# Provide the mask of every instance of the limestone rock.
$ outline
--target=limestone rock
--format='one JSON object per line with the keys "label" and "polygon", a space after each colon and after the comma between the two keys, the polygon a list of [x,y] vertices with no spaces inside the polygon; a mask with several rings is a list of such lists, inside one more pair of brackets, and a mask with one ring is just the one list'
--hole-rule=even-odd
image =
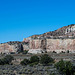
{"label": "limestone rock", "polygon": [[29,53],[36,54],[40,54],[44,52],[43,50],[39,49],[31,49],[27,52]]}

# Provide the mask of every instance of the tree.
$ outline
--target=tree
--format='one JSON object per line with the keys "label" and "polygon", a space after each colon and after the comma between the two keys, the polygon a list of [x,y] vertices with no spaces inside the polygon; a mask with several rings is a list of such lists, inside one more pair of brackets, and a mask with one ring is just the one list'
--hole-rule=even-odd
{"label": "tree", "polygon": [[54,61],[49,55],[45,54],[41,56],[40,63],[43,64],[48,65],[46,64],[50,63]]}
{"label": "tree", "polygon": [[69,61],[64,61],[63,60],[59,61],[59,62],[55,64],[55,66],[59,71],[60,72],[63,74],[68,75],[73,75],[75,71],[75,70],[71,62]]}
{"label": "tree", "polygon": [[69,50],[67,50],[67,53],[69,53]]}
{"label": "tree", "polygon": [[10,55],[6,55],[4,58],[0,59],[0,65],[10,64],[14,58],[14,57]]}
{"label": "tree", "polygon": [[0,65],[3,65],[3,62],[1,58],[0,61]]}
{"label": "tree", "polygon": [[64,69],[65,65],[64,66],[64,61],[61,59],[62,60],[55,64],[55,66],[58,70],[59,69],[60,72]]}
{"label": "tree", "polygon": [[27,54],[29,52],[26,50],[22,52],[24,53],[22,54]]}
{"label": "tree", "polygon": [[35,55],[30,58],[30,63],[39,62],[39,57]]}
{"label": "tree", "polygon": [[26,65],[30,63],[31,62],[27,59],[24,59],[23,62],[22,60],[20,64],[22,65]]}
{"label": "tree", "polygon": [[4,59],[6,63],[6,64],[10,64],[12,61],[13,59],[14,61],[14,57],[10,55],[6,55],[4,58]]}

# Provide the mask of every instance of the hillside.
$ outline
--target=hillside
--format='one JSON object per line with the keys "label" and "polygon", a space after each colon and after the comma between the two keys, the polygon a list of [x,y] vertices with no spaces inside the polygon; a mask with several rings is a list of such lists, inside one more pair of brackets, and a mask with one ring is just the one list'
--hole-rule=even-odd
{"label": "hillside", "polygon": [[34,35],[30,37],[34,39],[42,38],[46,38],[59,37],[70,37],[68,36],[73,37],[75,36],[75,24],[70,24],[72,25],[65,26],[54,31],[49,32],[39,35]]}
{"label": "hillside", "polygon": [[65,52],[70,51],[71,53],[75,53],[75,24],[70,24],[72,25],[65,26],[54,31],[45,33],[40,35],[34,35],[30,37],[26,38],[21,42],[17,41],[12,41],[5,43],[0,44],[0,53],[7,53],[16,52],[14,53],[20,52],[26,50],[27,50],[31,53],[45,52],[45,51],[49,52],[53,52],[54,51],[60,53],[61,51]]}

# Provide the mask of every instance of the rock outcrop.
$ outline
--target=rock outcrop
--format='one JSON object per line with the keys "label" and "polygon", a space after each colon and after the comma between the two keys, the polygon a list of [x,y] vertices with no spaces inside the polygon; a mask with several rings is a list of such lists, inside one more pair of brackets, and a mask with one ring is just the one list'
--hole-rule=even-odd
{"label": "rock outcrop", "polygon": [[63,39],[67,38],[65,39],[70,38],[75,38],[75,24],[70,24],[72,25],[65,26],[54,31],[49,32],[39,35],[34,35],[29,38],[36,39],[40,38],[40,39],[44,38],[48,39],[46,38],[51,39],[56,39],[54,38],[58,39],[65,38]]}
{"label": "rock outcrop", "polygon": [[30,53],[35,54],[39,54],[44,53],[44,51],[40,49],[31,49],[27,52]]}
{"label": "rock outcrop", "polygon": [[22,52],[24,50],[29,50],[29,48],[28,43],[23,42],[13,41],[14,42],[9,42],[1,44],[0,45],[0,53],[8,53],[15,52],[13,53],[17,52],[15,53]]}
{"label": "rock outcrop", "polygon": [[34,35],[30,37],[26,38],[21,42],[16,41],[14,42],[9,42],[1,44],[0,45],[0,54],[2,52],[3,53],[16,52],[20,52],[24,50],[29,50],[29,53],[36,53],[34,54],[39,53],[41,53],[46,51],[49,52],[54,52],[52,51],[58,52],[58,53],[62,51],[65,52],[69,51],[73,53],[75,53],[75,24],[73,24],[60,28],[57,30],[50,32],[45,33],[40,35]]}

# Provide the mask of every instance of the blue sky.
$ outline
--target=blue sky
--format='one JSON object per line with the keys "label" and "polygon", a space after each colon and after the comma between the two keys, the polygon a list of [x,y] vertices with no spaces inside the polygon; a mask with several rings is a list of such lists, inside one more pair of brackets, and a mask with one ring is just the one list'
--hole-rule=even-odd
{"label": "blue sky", "polygon": [[9,41],[22,41],[23,39],[24,38],[25,38],[32,35],[37,34],[41,34],[46,32],[55,30],[61,27],[66,26],[70,24],[75,24],[75,0],[0,0],[0,43],[6,42]]}

